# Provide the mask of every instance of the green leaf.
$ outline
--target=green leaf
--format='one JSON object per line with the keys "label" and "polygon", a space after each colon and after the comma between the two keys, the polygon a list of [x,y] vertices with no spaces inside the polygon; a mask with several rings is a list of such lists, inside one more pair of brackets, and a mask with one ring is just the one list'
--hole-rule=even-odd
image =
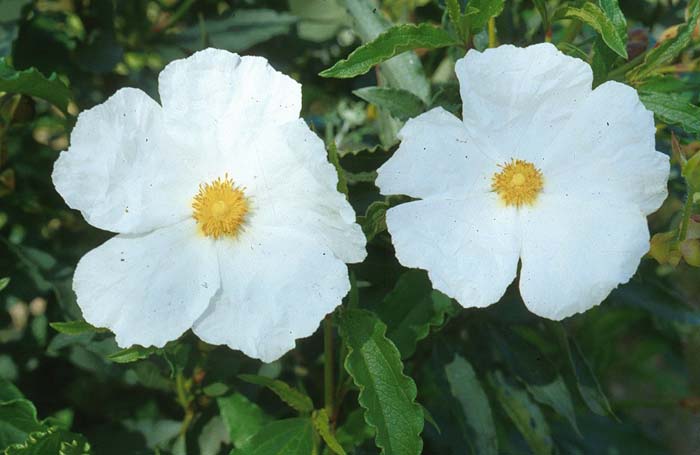
{"label": "green leaf", "polygon": [[312,417],[312,421],[316,430],[330,450],[337,455],[346,455],[345,451],[333,434],[330,427],[329,417],[325,409],[313,411]]}
{"label": "green leaf", "polygon": [[241,447],[267,423],[270,419],[259,406],[240,393],[235,393],[228,396],[217,398],[217,402],[220,412],[220,414],[229,430],[230,438],[235,447]]}
{"label": "green leaf", "polygon": [[426,107],[422,100],[410,92],[402,89],[383,87],[366,87],[353,91],[353,94],[370,103],[380,108],[386,109],[395,117],[401,120],[406,120],[417,116],[425,111]]}
{"label": "green leaf", "polygon": [[[465,15],[470,27],[472,34],[476,33],[483,29],[491,18],[500,15],[504,8],[505,0],[470,0],[468,4],[468,10]],[[470,9],[474,13],[470,14]]]}
{"label": "green leaf", "polygon": [[[381,75],[390,86],[403,89],[409,91],[427,103],[430,99],[430,83],[426,77],[420,60],[415,53],[409,52],[397,56],[385,62],[380,65]],[[360,36],[363,43],[371,42],[392,25],[386,20],[382,14],[377,12],[377,8],[374,0],[339,0],[353,19],[354,23],[353,31]]]}
{"label": "green leaf", "polygon": [[97,328],[86,322],[77,320],[76,321],[60,322],[53,322],[49,324],[53,329],[61,333],[69,335],[77,335],[87,333],[105,332],[108,329]]}
{"label": "green leaf", "polygon": [[[289,34],[292,26],[297,22],[297,18],[287,13],[280,12],[270,9],[236,9],[234,13],[225,18],[205,20],[203,24],[191,27],[176,35],[173,43],[191,50],[202,49],[208,45],[222,49],[226,49],[233,52],[239,52],[277,36]],[[202,37],[204,33],[208,39],[208,43],[203,42]]]}
{"label": "green leaf", "polygon": [[132,347],[120,350],[107,356],[108,359],[116,363],[129,363],[144,359],[158,351],[158,348],[152,347],[132,346]]}
{"label": "green leaf", "polygon": [[465,39],[464,30],[462,24],[461,17],[462,19],[461,7],[458,0],[446,0],[445,2],[450,20],[450,21],[457,31],[461,39]]}
{"label": "green leaf", "polygon": [[360,391],[358,399],[360,406],[365,409],[365,419],[369,426],[376,430],[375,442],[383,455],[405,455],[420,454],[423,446],[420,435],[424,422],[421,406],[415,402],[417,392],[415,384],[412,379],[404,374],[399,351],[385,335],[386,327],[373,313],[363,310],[352,309],[341,312],[339,320],[340,333],[348,349],[344,364],[347,371]]}
{"label": "green leaf", "polygon": [[[608,74],[620,58],[618,54],[609,47],[606,44],[602,37],[598,37],[595,42],[593,48],[593,55],[591,65],[593,69],[595,82],[594,85],[598,85],[608,79]],[[623,43],[626,47],[627,39],[627,22],[620,8],[617,0],[599,0],[600,7],[613,25]],[[584,56],[583,60],[588,60]]]}
{"label": "green leaf", "polygon": [[547,6],[547,0],[532,0],[535,6],[542,19],[542,23],[546,33],[550,26],[550,19],[549,12]]}
{"label": "green leaf", "polygon": [[625,43],[627,42],[627,22],[625,17],[620,8],[618,0],[599,0],[600,7],[605,14],[610,20],[614,26],[621,40]]}
{"label": "green leaf", "polygon": [[0,403],[9,401],[17,399],[25,398],[24,397],[20,390],[11,382],[6,379],[0,378]]}
{"label": "green leaf", "polygon": [[0,59],[0,92],[17,93],[43,99],[56,106],[64,112],[67,112],[67,108],[72,96],[70,89],[59,79],[55,73],[47,78],[34,68],[21,71],[17,71],[7,63],[5,59]]}
{"label": "green leaf", "polygon": [[307,418],[291,418],[272,422],[266,425],[258,432],[240,449],[231,451],[231,455],[309,455],[313,453],[313,429],[311,420]]}
{"label": "green leaf", "polygon": [[9,446],[3,454],[7,455],[88,455],[92,452],[90,446],[83,436],[72,433],[56,427],[52,427],[45,430],[33,433],[28,436],[27,440],[20,444]]}
{"label": "green leaf", "polygon": [[574,339],[570,338],[561,324],[552,322],[549,325],[567,356],[573,374],[580,394],[582,398],[590,410],[595,413],[602,416],[610,415],[614,414],[598,380]]}
{"label": "green leaf", "polygon": [[387,335],[397,347],[404,359],[409,357],[414,353],[417,342],[427,337],[432,327],[436,327],[442,325],[449,314],[454,314],[455,308],[450,298],[439,292],[432,289],[431,283],[426,273],[420,270],[410,270],[401,276],[393,289],[376,309],[378,315],[387,326]]}
{"label": "green leaf", "polygon": [[536,455],[544,455],[553,453],[553,444],[550,429],[539,406],[531,400],[527,392],[509,383],[499,370],[489,376],[489,382],[496,393],[497,398],[503,409],[523,436],[528,445]]}
{"label": "green leaf", "polygon": [[37,413],[33,404],[28,400],[20,398],[15,400],[5,401],[0,403],[0,447],[6,447],[12,444],[23,443],[31,433],[47,429],[37,420]]}
{"label": "green leaf", "polygon": [[368,242],[369,242],[380,233],[387,230],[386,219],[386,212],[391,205],[386,201],[373,201],[368,207],[364,216],[359,217],[358,221],[362,228]]}
{"label": "green leaf", "polygon": [[647,52],[644,59],[644,62],[631,70],[626,74],[627,80],[633,83],[638,83],[648,78],[656,73],[659,68],[673,61],[692,41],[692,35],[700,15],[700,0],[690,0],[688,7],[689,14],[688,21],[679,28],[676,37],[667,39],[660,43],[655,47]]}
{"label": "green leaf", "polygon": [[331,142],[327,148],[328,158],[330,163],[335,167],[338,178],[338,182],[336,186],[337,190],[347,196],[348,192],[348,183],[346,173],[342,167],[340,163],[340,159],[338,153],[337,146],[335,142]]}
{"label": "green leaf", "polygon": [[344,8],[341,7],[337,0],[289,0],[289,4],[290,12],[299,18],[297,28],[298,34],[301,39],[317,42],[322,42],[335,37],[338,32],[343,26],[350,25],[350,18]]}
{"label": "green leaf", "polygon": [[458,354],[453,361],[445,367],[445,371],[452,395],[460,404],[468,423],[472,429],[474,434],[477,453],[482,455],[498,454],[498,443],[495,425],[487,396],[471,365]]}
{"label": "green leaf", "polygon": [[647,108],[655,113],[660,120],[670,124],[677,124],[683,128],[686,132],[694,134],[700,134],[700,107],[694,105],[689,102],[686,97],[673,93],[642,92],[640,91],[639,95],[642,102]]}
{"label": "green leaf", "polygon": [[31,3],[31,0],[4,0],[0,2],[0,57],[7,57],[11,55],[12,47],[13,43],[16,38],[19,27],[18,23],[22,17],[22,9],[27,5]]}
{"label": "green leaf", "polygon": [[242,380],[246,382],[267,387],[283,401],[291,407],[301,413],[310,413],[313,409],[313,404],[311,399],[305,394],[281,381],[262,376],[246,374],[237,376]]}
{"label": "green leaf", "polygon": [[539,384],[525,383],[527,389],[536,401],[550,407],[566,419],[579,436],[582,436],[576,419],[576,414],[570,392],[565,382],[561,376],[557,376],[555,380],[548,384]]}
{"label": "green leaf", "polygon": [[572,19],[577,19],[587,24],[597,31],[601,36],[604,42],[618,55],[626,59],[628,58],[625,44],[612,21],[606,15],[601,8],[592,3],[586,3],[580,8],[568,6],[564,8],[561,13],[561,18]]}
{"label": "green leaf", "polygon": [[330,68],[318,74],[323,77],[350,78],[366,73],[374,66],[404,52],[418,48],[434,49],[457,44],[445,30],[426,23],[418,25],[408,24],[395,26],[389,29],[370,42],[359,47],[350,54],[347,59],[338,62]]}
{"label": "green leaf", "polygon": [[10,279],[9,277],[5,277],[0,279],[0,291],[1,291],[6,288],[9,284],[10,283]]}

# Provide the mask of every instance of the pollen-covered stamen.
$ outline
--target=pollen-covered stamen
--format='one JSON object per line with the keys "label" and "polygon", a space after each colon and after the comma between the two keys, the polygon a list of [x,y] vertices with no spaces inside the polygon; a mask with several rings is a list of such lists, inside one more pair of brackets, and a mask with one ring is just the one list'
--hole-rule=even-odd
{"label": "pollen-covered stamen", "polygon": [[200,184],[199,191],[192,202],[193,216],[203,234],[216,238],[223,236],[237,236],[249,210],[248,202],[245,196],[243,189],[235,185],[232,179],[225,175],[224,179],[218,178],[210,183]]}
{"label": "pollen-covered stamen", "polygon": [[503,165],[498,165],[502,170],[494,174],[492,178],[492,190],[498,193],[499,197],[506,205],[519,207],[523,205],[531,205],[535,202],[543,187],[544,182],[541,171],[528,161],[514,159]]}

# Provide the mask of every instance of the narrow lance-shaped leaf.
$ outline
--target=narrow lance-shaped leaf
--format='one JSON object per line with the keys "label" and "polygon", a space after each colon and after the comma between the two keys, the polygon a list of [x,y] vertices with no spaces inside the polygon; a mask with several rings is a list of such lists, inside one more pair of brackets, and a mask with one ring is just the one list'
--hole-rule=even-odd
{"label": "narrow lance-shaped leaf", "polygon": [[646,92],[640,91],[640,99],[645,106],[656,114],[658,118],[667,123],[680,125],[687,132],[693,134],[700,134],[700,107],[693,105],[684,97],[678,94],[670,93],[666,93]]}
{"label": "narrow lance-shaped leaf", "polygon": [[387,324],[387,335],[394,343],[401,353],[403,359],[412,355],[416,348],[417,342],[427,337],[432,327],[441,325],[449,314],[454,314],[455,307],[450,298],[439,292],[433,290],[430,280],[424,271],[416,270],[411,270],[402,275],[397,282],[394,288],[385,298],[376,310],[382,321]]}
{"label": "narrow lance-shaped leaf", "polygon": [[597,31],[601,36],[604,42],[618,55],[626,59],[628,58],[625,44],[612,21],[608,18],[600,7],[592,3],[585,3],[581,8],[573,7],[565,7],[560,14],[562,18],[571,19],[577,19],[587,24]]}
{"label": "narrow lance-shaped leaf", "polygon": [[158,348],[152,347],[131,346],[133,347],[120,350],[106,357],[116,363],[128,363],[144,359],[148,357],[154,353],[158,352]]}
{"label": "narrow lance-shaped leaf", "polygon": [[313,429],[311,420],[308,418],[291,418],[272,422],[263,427],[251,438],[245,444],[242,448],[233,451],[231,455],[307,455],[312,454],[314,449],[313,438]]}
{"label": "narrow lance-shaped leaf", "polygon": [[632,69],[626,74],[627,80],[633,83],[638,83],[653,75],[661,67],[673,61],[692,41],[692,35],[697,25],[698,20],[700,17],[700,0],[690,0],[688,7],[689,14],[688,21],[679,28],[675,38],[669,38],[662,42],[656,47],[648,51],[642,64]]}
{"label": "narrow lance-shaped leaf", "polygon": [[345,451],[333,434],[330,427],[330,423],[328,414],[325,409],[313,411],[312,417],[312,421],[317,432],[322,438],[329,449],[336,455],[346,455]]}
{"label": "narrow lance-shaped leaf", "polygon": [[472,33],[478,32],[486,26],[491,18],[500,15],[504,8],[505,4],[505,0],[470,0],[467,6],[467,10],[465,14],[465,18],[468,23]]}
{"label": "narrow lance-shaped leaf", "polygon": [[601,386],[591,368],[582,353],[579,346],[574,340],[569,338],[564,328],[559,323],[550,323],[549,326],[554,333],[567,356],[580,394],[586,404],[591,411],[601,416],[614,415],[607,398],[603,392]]}
{"label": "narrow lance-shaped leaf", "polygon": [[298,390],[281,381],[272,379],[267,377],[247,374],[243,374],[238,376],[242,380],[253,384],[265,386],[278,396],[282,400],[300,413],[310,413],[313,409],[313,404],[310,398]]}
{"label": "narrow lance-shaped leaf", "polygon": [[319,73],[322,77],[351,78],[365,73],[370,70],[373,66],[404,52],[418,48],[424,48],[433,49],[457,44],[454,40],[445,30],[426,23],[418,25],[408,24],[395,26],[389,29],[370,42],[356,49],[344,60],[338,62],[330,68]]}
{"label": "narrow lance-shaped leaf", "polygon": [[553,453],[553,445],[550,429],[539,406],[530,398],[527,392],[509,383],[499,370],[489,376],[489,381],[503,409],[523,436],[528,445],[536,455],[547,455]]}
{"label": "narrow lance-shaped leaf", "polygon": [[473,431],[477,453],[483,455],[498,454],[498,443],[496,430],[489,402],[480,382],[470,364],[462,357],[456,356],[454,360],[444,368],[452,395],[460,403],[468,424]]}
{"label": "narrow lance-shaped leaf", "polygon": [[54,74],[47,78],[34,68],[18,71],[9,65],[4,59],[0,59],[0,92],[17,93],[43,99],[54,105],[65,112],[72,97],[70,89]]}
{"label": "narrow lance-shaped leaf", "polygon": [[424,420],[421,406],[415,402],[417,391],[414,381],[403,373],[403,367],[398,350],[385,335],[386,327],[379,319],[370,312],[363,310],[344,310],[340,317],[340,332],[348,349],[345,367],[360,391],[358,399],[360,406],[365,409],[365,420],[376,432],[375,442],[382,450],[382,454],[391,455],[420,455],[423,446],[420,434],[423,428]]}
{"label": "narrow lance-shaped leaf", "polygon": [[60,322],[53,322],[49,324],[52,328],[60,333],[71,335],[77,335],[85,333],[105,332],[108,330],[101,328],[97,328],[86,322],[77,320],[76,321]]}
{"label": "narrow lance-shaped leaf", "polygon": [[[414,52],[408,52],[397,56],[381,64],[380,67],[382,76],[390,86],[403,89],[411,92],[427,103],[430,98],[430,83],[426,77],[420,60]],[[390,28],[391,24],[377,8],[373,0],[338,0],[354,20],[353,29],[364,43],[368,43]]]}

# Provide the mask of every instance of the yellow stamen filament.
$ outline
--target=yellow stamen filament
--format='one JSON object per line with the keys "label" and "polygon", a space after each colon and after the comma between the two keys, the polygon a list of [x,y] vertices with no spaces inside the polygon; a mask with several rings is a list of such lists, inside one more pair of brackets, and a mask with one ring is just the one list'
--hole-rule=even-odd
{"label": "yellow stamen filament", "polygon": [[227,236],[235,237],[239,231],[249,210],[248,202],[242,188],[236,186],[232,180],[226,174],[223,179],[219,178],[210,183],[200,185],[198,194],[193,199],[192,207],[194,212],[193,217],[197,222],[202,233],[208,236],[216,238]]}
{"label": "yellow stamen filament", "polygon": [[543,174],[532,163],[522,160],[513,159],[504,165],[499,165],[501,171],[494,174],[492,178],[492,190],[496,192],[504,204],[517,207],[534,204],[544,185]]}

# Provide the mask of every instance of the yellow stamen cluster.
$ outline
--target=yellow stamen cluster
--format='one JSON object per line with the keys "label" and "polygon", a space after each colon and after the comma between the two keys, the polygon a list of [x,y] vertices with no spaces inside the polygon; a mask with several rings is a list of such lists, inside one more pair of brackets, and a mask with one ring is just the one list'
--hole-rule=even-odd
{"label": "yellow stamen cluster", "polygon": [[540,170],[535,167],[532,163],[523,160],[514,159],[503,165],[498,165],[502,170],[494,174],[492,178],[492,190],[496,192],[504,203],[509,206],[519,207],[523,205],[530,205],[534,204],[544,185],[543,176]]}
{"label": "yellow stamen cluster", "polygon": [[198,194],[194,198],[192,205],[194,211],[193,216],[203,234],[216,238],[227,236],[235,237],[239,231],[249,209],[248,203],[242,188],[236,186],[232,180],[226,174],[223,179],[219,178],[210,183],[200,185]]}

